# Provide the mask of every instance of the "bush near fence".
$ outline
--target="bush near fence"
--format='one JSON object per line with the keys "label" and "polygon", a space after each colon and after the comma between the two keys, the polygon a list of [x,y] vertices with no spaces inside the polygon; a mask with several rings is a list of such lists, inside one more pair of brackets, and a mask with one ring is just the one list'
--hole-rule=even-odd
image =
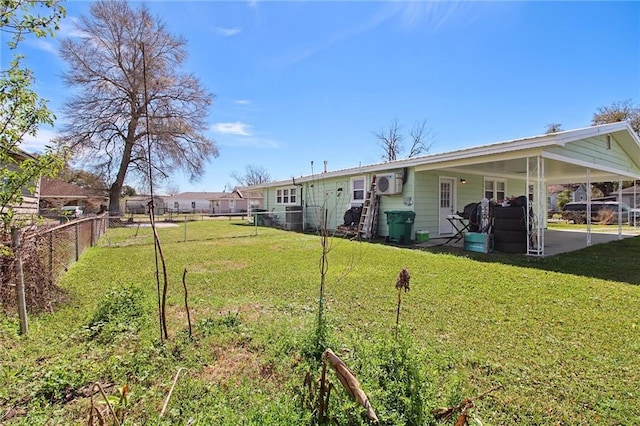
{"label": "bush near fence", "polygon": [[[109,218],[105,215],[91,217],[75,220],[59,226],[41,226],[20,229],[20,249],[25,287],[25,294],[28,310],[34,311],[52,310],[56,303],[63,298],[63,293],[57,286],[58,280],[71,264],[78,260],[82,253],[88,248],[96,244],[98,240],[107,230]],[[3,255],[0,259],[0,303],[5,311],[15,310],[16,305],[15,284],[17,263],[14,255],[15,249],[12,253]],[[11,248],[11,239],[5,237],[2,243]]]}

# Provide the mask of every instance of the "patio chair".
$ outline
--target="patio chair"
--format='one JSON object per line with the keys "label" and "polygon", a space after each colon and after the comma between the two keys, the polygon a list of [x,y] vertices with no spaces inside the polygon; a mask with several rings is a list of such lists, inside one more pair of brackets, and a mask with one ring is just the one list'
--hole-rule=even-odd
{"label": "patio chair", "polygon": [[464,207],[462,212],[457,212],[457,215],[468,221],[467,228],[469,232],[480,232],[480,219],[479,217],[481,209],[480,208],[481,204],[477,202],[468,204]]}

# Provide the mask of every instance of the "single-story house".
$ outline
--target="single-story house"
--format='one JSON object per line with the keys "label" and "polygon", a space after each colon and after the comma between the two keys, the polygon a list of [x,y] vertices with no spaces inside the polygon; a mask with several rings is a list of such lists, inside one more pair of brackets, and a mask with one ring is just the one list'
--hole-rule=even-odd
{"label": "single-story house", "polygon": [[622,201],[628,205],[632,208],[640,208],[640,184],[634,181],[634,185],[628,187],[621,190],[619,196],[615,192],[616,197],[616,201]]}
{"label": "single-story house", "polygon": [[[121,208],[120,210],[125,212],[125,214],[148,214],[149,210],[148,205],[151,199],[151,195],[137,195],[121,199]],[[161,196],[154,196],[154,213],[158,215],[164,214],[166,206],[164,200]]]}
{"label": "single-story house", "polygon": [[561,210],[558,200],[558,195],[566,190],[569,190],[571,196],[569,200],[573,202],[586,201],[587,197],[586,185],[583,182],[578,184],[566,184],[548,185],[548,208],[550,212],[556,212]]}
{"label": "single-story house", "polygon": [[43,177],[41,180],[41,186],[39,206],[41,215],[46,216],[53,211],[58,212],[63,206],[80,206],[85,213],[97,213],[108,205],[108,197],[103,194],[99,194],[76,185],[54,178],[49,178]]}
{"label": "single-story house", "polygon": [[[385,219],[385,211],[409,211],[415,213],[413,230],[428,230],[432,236],[447,236],[456,232],[450,218],[467,204],[479,202],[485,198],[501,203],[512,196],[523,196],[533,216],[527,215],[526,253],[533,255],[544,255],[544,231],[548,209],[547,189],[548,185],[584,182],[587,189],[594,182],[621,181],[640,180],[640,139],[626,121],[470,147],[453,151],[303,176],[254,186],[252,190],[260,189],[263,193],[263,208],[281,218],[286,218],[287,208],[294,207],[303,209],[303,228],[319,228],[323,218],[327,219],[327,228],[334,230],[343,223],[343,214],[352,207],[363,206],[373,178],[386,183],[382,189],[380,184],[375,192],[380,195],[377,235],[388,236],[389,229]],[[591,245],[591,234],[587,231],[586,244]]]}
{"label": "single-story house", "polygon": [[209,214],[213,214],[213,208],[210,200],[218,197],[222,195],[222,192],[206,192],[186,192],[164,197],[165,206],[168,213],[188,213]]}
{"label": "single-story house", "polygon": [[262,208],[263,195],[261,191],[254,191],[243,188],[235,188],[232,192],[228,192],[219,193],[219,195],[210,199],[213,214],[224,214],[250,212]]}
{"label": "single-story house", "polygon": [[[32,182],[28,185],[23,186],[21,190],[22,194],[22,201],[19,205],[7,206],[13,210],[14,214],[23,217],[36,217],[38,213],[38,205],[40,190],[40,177],[37,177],[34,182]],[[10,171],[17,171],[20,163],[29,159],[36,159],[33,155],[26,152],[16,147],[16,151],[9,154],[14,161],[13,163],[5,164],[0,164],[0,166]],[[36,189],[32,192],[30,188],[32,186]]]}

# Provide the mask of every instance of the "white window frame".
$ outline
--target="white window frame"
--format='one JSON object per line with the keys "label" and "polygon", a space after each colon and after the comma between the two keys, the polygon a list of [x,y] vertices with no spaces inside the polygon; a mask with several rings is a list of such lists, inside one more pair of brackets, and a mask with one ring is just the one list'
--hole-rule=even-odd
{"label": "white window frame", "polygon": [[[350,179],[350,203],[353,205],[363,205],[366,198],[367,186],[367,181],[366,176],[355,176]],[[358,181],[362,181],[362,189],[356,189],[354,183]],[[362,191],[362,198],[356,197],[356,193]]]}
{"label": "white window frame", "polygon": [[293,186],[291,187],[285,187],[276,189],[276,204],[281,205],[297,205],[297,187]]}
{"label": "white window frame", "polygon": [[[483,184],[483,197],[493,200],[497,202],[501,202],[505,200],[507,196],[507,181],[506,179],[491,177],[485,177]],[[503,189],[498,191],[498,186],[499,182],[503,184]],[[487,183],[491,183],[491,187],[489,190],[487,187]],[[502,193],[502,198],[498,198],[498,193]],[[491,194],[488,193],[491,192]]]}

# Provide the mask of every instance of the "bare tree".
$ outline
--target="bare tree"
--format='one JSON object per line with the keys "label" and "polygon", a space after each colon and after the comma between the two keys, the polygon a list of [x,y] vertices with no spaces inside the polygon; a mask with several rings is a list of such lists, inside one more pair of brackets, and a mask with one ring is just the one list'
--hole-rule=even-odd
{"label": "bare tree", "polygon": [[408,158],[415,157],[423,153],[428,153],[430,149],[433,144],[433,136],[430,129],[425,129],[426,125],[426,119],[420,122],[416,121],[412,129],[409,133],[412,143],[409,153]]}
{"label": "bare tree", "polygon": [[403,139],[397,119],[394,119],[389,125],[389,127],[374,133],[375,136],[378,140],[378,144],[383,150],[382,160],[387,161],[394,161],[400,156],[403,150]]}
{"label": "bare tree", "polygon": [[172,196],[176,195],[180,193],[180,190],[179,185],[178,185],[174,183],[170,183],[165,186],[165,193],[170,196]]}
{"label": "bare tree", "polygon": [[124,0],[112,1],[100,1],[92,4],[89,17],[82,17],[77,26],[82,35],[78,38],[62,40],[60,51],[70,70],[63,75],[66,85],[74,89],[74,95],[64,106],[66,122],[58,144],[70,147],[79,158],[101,169],[109,178],[110,212],[119,212],[119,198],[128,172],[145,180],[166,176],[177,168],[184,170],[193,179],[201,176],[207,160],[218,155],[215,142],[205,136],[207,111],[213,100],[213,95],[203,88],[199,80],[192,75],[179,73],[187,55],[185,39],[169,34],[162,21],[152,16],[144,4],[134,9]]}
{"label": "bare tree", "polygon": [[245,168],[244,175],[236,171],[232,171],[231,176],[240,186],[249,186],[256,185],[264,183],[271,181],[271,177],[267,170],[262,167],[253,165],[246,165]]}
{"label": "bare tree", "polygon": [[549,134],[558,132],[562,131],[562,127],[561,129],[562,124],[560,123],[553,122],[548,124],[545,131],[545,134]]}
{"label": "bare tree", "polygon": [[[378,132],[373,133],[378,140],[378,144],[382,148],[384,153],[382,157],[383,161],[393,161],[400,158],[405,149],[404,144],[404,137],[401,133],[401,128],[396,118],[390,123],[389,127]],[[407,158],[414,157],[429,151],[433,143],[433,137],[430,129],[426,129],[426,120],[421,121],[416,121],[409,133],[411,144]]]}
{"label": "bare tree", "polygon": [[640,136],[640,108],[636,106],[632,103],[631,99],[626,99],[628,100],[615,102],[608,106],[599,107],[597,111],[592,118],[592,125],[595,125],[625,121],[628,121],[635,132]]}

